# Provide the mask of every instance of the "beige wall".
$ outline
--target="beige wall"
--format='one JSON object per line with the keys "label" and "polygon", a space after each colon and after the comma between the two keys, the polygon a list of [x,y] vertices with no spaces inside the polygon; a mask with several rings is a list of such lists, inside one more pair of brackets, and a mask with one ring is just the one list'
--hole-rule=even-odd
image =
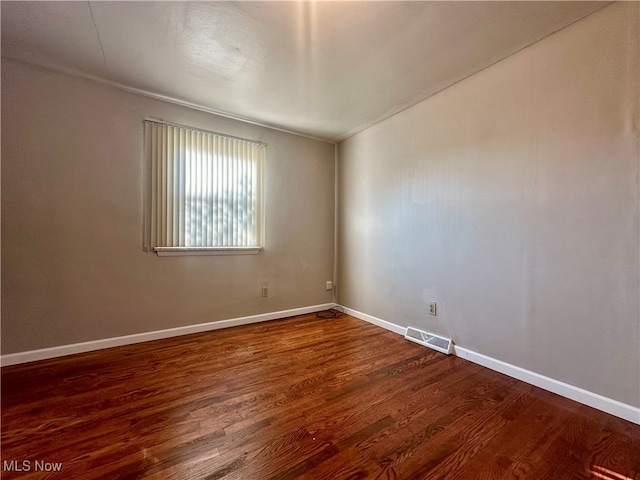
{"label": "beige wall", "polygon": [[[2,354],[11,353],[332,302],[332,292],[325,291],[324,282],[333,278],[334,145],[230,120],[114,89],[100,84],[3,60],[2,67]],[[266,250],[259,255],[158,257],[142,251],[143,200],[142,119],[153,117],[262,141],[268,144],[266,167]],[[260,285],[269,285],[271,297],[261,298]]]}
{"label": "beige wall", "polygon": [[[613,5],[340,144],[339,176],[339,301],[344,305],[401,325],[414,325],[452,336],[459,345],[635,406],[640,406],[640,315],[639,132],[640,126],[639,3]],[[2,60],[2,354],[12,353],[331,302],[323,283],[333,275],[334,146],[184,108],[87,81]],[[256,256],[180,257],[160,258],[142,251],[142,118],[150,116],[267,142],[267,251]],[[439,317],[428,317],[426,303],[438,301]],[[270,298],[259,297],[262,284],[270,286]]]}
{"label": "beige wall", "polygon": [[[640,406],[639,231],[639,32],[640,3],[614,4],[403,112],[360,133],[339,145],[339,264],[338,297],[341,304],[400,325],[413,325],[453,337],[461,346],[635,406]],[[438,301],[438,317],[427,315],[428,301]]]}

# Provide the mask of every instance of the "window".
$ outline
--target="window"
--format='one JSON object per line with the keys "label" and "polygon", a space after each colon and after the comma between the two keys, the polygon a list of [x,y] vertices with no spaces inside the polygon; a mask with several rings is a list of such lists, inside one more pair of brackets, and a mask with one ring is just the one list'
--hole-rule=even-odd
{"label": "window", "polygon": [[256,253],[262,249],[263,225],[262,174],[266,145],[261,143],[153,120],[144,120],[146,169],[145,249],[161,255],[245,253]]}

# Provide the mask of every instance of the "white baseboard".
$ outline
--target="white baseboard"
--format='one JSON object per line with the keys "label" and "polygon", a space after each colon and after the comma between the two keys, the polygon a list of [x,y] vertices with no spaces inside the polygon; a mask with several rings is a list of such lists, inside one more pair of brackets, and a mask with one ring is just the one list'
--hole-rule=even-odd
{"label": "white baseboard", "polygon": [[[459,346],[454,346],[454,353],[459,357],[543,389],[629,421],[640,425],[640,408],[632,406],[560,381],[487,356]],[[355,317],[399,334],[404,335],[406,328],[401,326],[343,306],[345,312]]]}
{"label": "white baseboard", "polygon": [[0,366],[6,366],[13,365],[103,349],[184,335],[256,323],[326,310],[333,307],[333,303],[324,304],[262,314],[180,327],[117,337],[42,349],[4,355],[0,356]]}
{"label": "white baseboard", "polygon": [[347,307],[339,306],[344,309],[344,312],[355,317],[363,320],[401,335],[404,335],[406,328],[390,322],[372,316]]}
{"label": "white baseboard", "polygon": [[530,384],[605,412],[640,425],[640,408],[632,406],[560,381],[504,362],[464,348],[456,346],[454,351],[457,356]]}

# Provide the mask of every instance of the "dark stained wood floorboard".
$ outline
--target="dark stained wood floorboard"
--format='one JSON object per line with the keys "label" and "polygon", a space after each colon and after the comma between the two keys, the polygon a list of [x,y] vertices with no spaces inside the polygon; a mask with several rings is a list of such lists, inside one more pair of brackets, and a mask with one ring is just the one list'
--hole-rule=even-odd
{"label": "dark stained wood floorboard", "polygon": [[33,470],[36,460],[63,463],[61,473],[25,472],[2,472],[2,478],[223,479],[227,480],[298,479],[331,480],[352,479],[571,479],[640,480],[640,427],[455,357],[449,357],[404,340],[399,336],[346,315],[338,319],[325,320],[304,316],[103,350],[56,359],[2,368],[2,462],[29,460]]}

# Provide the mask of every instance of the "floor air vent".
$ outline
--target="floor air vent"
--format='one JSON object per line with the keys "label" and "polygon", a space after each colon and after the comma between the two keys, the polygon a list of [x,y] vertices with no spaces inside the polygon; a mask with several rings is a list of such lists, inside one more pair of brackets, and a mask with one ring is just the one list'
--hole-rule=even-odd
{"label": "floor air vent", "polygon": [[447,338],[427,332],[419,330],[413,327],[407,327],[405,334],[406,339],[431,348],[446,354],[452,354],[452,340]]}

